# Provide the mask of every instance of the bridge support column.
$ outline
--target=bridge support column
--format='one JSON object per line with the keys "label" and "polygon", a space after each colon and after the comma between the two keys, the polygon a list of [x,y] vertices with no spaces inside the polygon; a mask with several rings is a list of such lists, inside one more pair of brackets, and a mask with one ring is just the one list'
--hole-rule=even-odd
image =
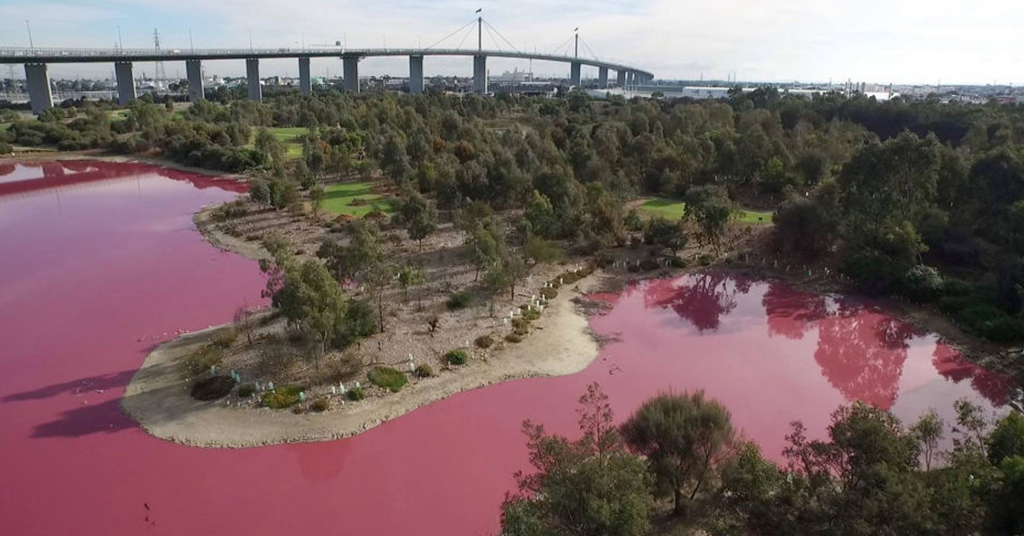
{"label": "bridge support column", "polygon": [[617,84],[619,88],[624,88],[626,85],[627,79],[625,70],[618,70],[617,73]]}
{"label": "bridge support column", "polygon": [[189,90],[189,98],[191,102],[195,102],[204,99],[204,83],[201,65],[201,61],[197,59],[190,59],[186,61],[186,71]]}
{"label": "bridge support column", "polygon": [[118,97],[118,102],[120,106],[127,106],[130,102],[136,98],[136,87],[133,75],[133,64],[130,62],[115,62],[115,74]]}
{"label": "bridge support column", "polygon": [[572,62],[570,70],[570,83],[572,86],[579,87],[581,86],[581,64],[578,62]]}
{"label": "bridge support column", "polygon": [[299,65],[299,82],[300,92],[303,94],[310,94],[312,90],[310,71],[310,57],[298,57]]}
{"label": "bridge support column", "polygon": [[349,92],[356,93],[360,91],[359,83],[358,64],[360,58],[357,56],[343,56],[343,78],[344,89]]}
{"label": "bridge support column", "polygon": [[423,64],[423,56],[414,56],[409,57],[410,66],[409,73],[409,92],[412,94],[422,94],[424,89]]}
{"label": "bridge support column", "polygon": [[608,87],[608,67],[599,67],[598,82],[598,86],[600,89],[604,89]]}
{"label": "bridge support column", "polygon": [[259,69],[259,58],[248,58],[246,61],[246,66],[248,93],[249,100],[256,102],[262,102],[262,90]]}
{"label": "bridge support column", "polygon": [[486,94],[488,90],[487,68],[486,63],[487,57],[483,55],[474,55],[473,84],[473,92],[480,94]]}
{"label": "bridge support column", "polygon": [[47,69],[46,63],[25,63],[25,68],[26,78],[30,100],[31,109],[32,113],[37,115],[42,113],[53,105],[49,79]]}

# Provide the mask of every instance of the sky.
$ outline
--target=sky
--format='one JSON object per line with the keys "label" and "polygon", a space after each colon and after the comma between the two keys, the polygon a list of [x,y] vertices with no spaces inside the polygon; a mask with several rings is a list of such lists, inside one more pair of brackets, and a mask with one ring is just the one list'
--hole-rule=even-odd
{"label": "sky", "polygon": [[[112,48],[119,38],[125,48],[153,48],[153,28],[159,29],[163,49],[189,49],[189,29],[195,48],[249,48],[270,48],[327,45],[342,40],[349,48],[429,46],[474,19],[476,8],[502,37],[484,34],[484,48],[511,48],[503,38],[522,51],[558,52],[579,27],[582,55],[629,64],[653,72],[659,79],[727,79],[775,82],[854,82],[912,84],[1024,84],[1024,49],[1018,36],[1024,24],[1024,1],[1005,0],[503,0],[0,0],[0,47],[27,47],[29,42],[25,21],[29,20],[35,46]],[[408,61],[400,58],[369,58],[360,63],[360,75],[408,76]],[[111,77],[111,64],[51,65],[53,78]],[[427,58],[424,74],[471,75],[472,58]],[[243,61],[203,62],[208,75],[237,76],[244,74]],[[297,76],[296,60],[263,60],[260,74]],[[491,74],[532,67],[526,60],[488,60]],[[341,59],[313,59],[314,76],[341,72]],[[568,64],[532,62],[536,74],[567,75]],[[167,76],[184,75],[183,63],[165,63]],[[455,48],[472,27],[437,46]],[[152,74],[153,64],[138,64],[136,74]],[[475,45],[475,32],[461,42],[464,49]],[[584,67],[583,77],[596,77],[596,69]]]}

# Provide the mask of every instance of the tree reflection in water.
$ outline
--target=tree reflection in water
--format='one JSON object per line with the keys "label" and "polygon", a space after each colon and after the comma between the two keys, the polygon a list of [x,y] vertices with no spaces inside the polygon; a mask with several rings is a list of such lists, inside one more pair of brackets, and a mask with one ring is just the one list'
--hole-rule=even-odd
{"label": "tree reflection in water", "polygon": [[[837,295],[817,294],[797,291],[779,282],[757,282],[723,273],[711,272],[680,277],[650,280],[632,288],[642,293],[644,307],[670,310],[702,333],[719,331],[741,302],[745,304],[759,294],[769,337],[782,337],[795,342],[816,331],[814,358],[824,378],[848,401],[859,400],[885,410],[891,409],[899,396],[900,382],[912,340],[927,336],[910,324],[886,315],[861,299]],[[942,377],[957,383],[968,379],[977,392],[998,407],[1005,404],[1013,383],[1001,374],[991,372],[964,360],[956,350],[935,340],[932,365]]]}
{"label": "tree reflection in water", "polygon": [[683,279],[657,279],[648,282],[644,289],[645,306],[649,308],[660,307],[667,307],[675,311],[677,315],[686,320],[700,331],[716,331],[720,326],[723,317],[729,314],[737,306],[736,295],[749,293],[752,282],[744,279],[735,279],[723,273],[693,274]]}

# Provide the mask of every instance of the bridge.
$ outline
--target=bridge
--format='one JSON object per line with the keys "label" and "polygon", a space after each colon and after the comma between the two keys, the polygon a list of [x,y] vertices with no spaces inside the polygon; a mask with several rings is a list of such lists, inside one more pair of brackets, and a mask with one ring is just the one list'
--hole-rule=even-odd
{"label": "bridge", "polygon": [[478,16],[457,32],[477,22],[478,46],[474,49],[450,48],[376,48],[354,49],[341,47],[325,48],[225,49],[158,50],[154,49],[81,49],[0,47],[0,64],[24,64],[32,112],[38,114],[53,106],[47,66],[54,63],[114,63],[119,105],[124,106],[136,97],[133,62],[185,61],[190,100],[198,100],[204,97],[202,62],[220,60],[245,60],[248,96],[253,101],[262,101],[259,67],[260,59],[292,58],[298,60],[300,89],[304,93],[311,93],[310,59],[316,57],[340,57],[343,64],[343,88],[349,92],[359,92],[359,61],[371,57],[407,56],[409,60],[409,92],[423,93],[423,63],[426,56],[473,56],[473,92],[487,94],[487,59],[491,57],[510,58],[568,63],[570,67],[570,85],[580,86],[582,66],[598,68],[598,88],[609,88],[609,71],[615,71],[617,87],[628,87],[648,82],[655,77],[652,73],[637,67],[579,56],[580,35],[575,33],[575,47],[573,55],[522,52],[513,47],[509,50],[483,48],[483,29],[486,22]]}

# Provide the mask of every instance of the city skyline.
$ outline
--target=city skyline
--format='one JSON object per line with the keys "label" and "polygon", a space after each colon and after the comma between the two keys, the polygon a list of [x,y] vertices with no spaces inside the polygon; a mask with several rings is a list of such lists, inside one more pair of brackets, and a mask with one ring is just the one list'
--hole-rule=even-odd
{"label": "city skyline", "polygon": [[[774,82],[864,81],[873,83],[926,84],[1018,84],[1024,80],[1024,62],[1012,43],[1014,23],[1024,17],[1024,6],[981,0],[970,7],[949,1],[906,0],[893,2],[870,0],[855,5],[827,5],[809,0],[778,0],[765,10],[765,4],[744,0],[727,0],[715,3],[656,1],[640,5],[612,0],[593,2],[524,0],[513,7],[494,2],[446,2],[442,7],[417,0],[404,0],[366,5],[350,1],[298,0],[284,4],[268,0],[207,2],[184,0],[168,6],[152,0],[97,1],[82,5],[50,0],[16,1],[0,7],[0,46],[30,46],[25,20],[30,20],[34,47],[73,47],[112,48],[119,40],[125,48],[153,48],[153,28],[159,28],[163,49],[249,47],[268,48],[331,45],[339,41],[353,48],[427,47],[471,20],[477,7],[503,36],[484,35],[484,48],[509,47],[501,38],[505,37],[521,50],[573,53],[565,44],[576,26],[587,46],[581,56],[593,51],[600,59],[629,62],[653,71],[659,79],[728,79]],[[409,64],[401,58],[372,58],[361,63],[361,75],[406,76]],[[430,58],[424,65],[425,75],[470,75],[473,67],[465,58]],[[53,78],[110,77],[109,65],[52,65]],[[296,76],[297,68],[292,60],[267,60],[262,69],[264,76]],[[244,74],[243,62],[219,61],[206,64],[207,73],[230,77]],[[311,70],[317,75],[341,73],[340,59],[316,59]],[[492,73],[529,68],[526,60],[496,60],[488,66]],[[534,61],[533,71],[553,75],[569,67]],[[167,62],[166,73],[184,72],[184,63]],[[140,64],[138,71],[152,75],[151,65]],[[461,32],[442,45],[455,47]],[[470,34],[461,46],[466,49],[477,37]],[[584,78],[596,75],[585,69]]]}

